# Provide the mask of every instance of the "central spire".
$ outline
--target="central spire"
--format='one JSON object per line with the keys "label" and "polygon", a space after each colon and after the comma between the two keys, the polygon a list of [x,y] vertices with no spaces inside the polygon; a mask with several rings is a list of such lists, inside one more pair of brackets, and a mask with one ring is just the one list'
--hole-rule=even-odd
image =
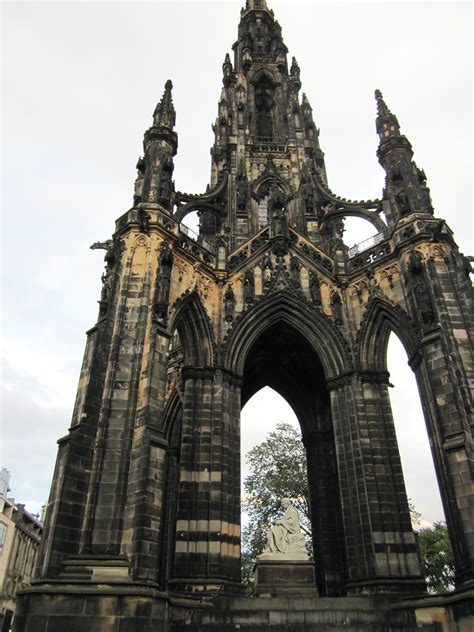
{"label": "central spire", "polygon": [[288,50],[283,40],[281,27],[264,0],[248,0],[241,13],[237,40],[233,46],[233,55],[225,54],[222,69],[222,89],[218,105],[218,115],[213,128],[215,139],[211,152],[212,158],[210,189],[200,197],[178,193],[177,198],[183,209],[177,212],[180,217],[192,210],[200,210],[200,235],[208,243],[220,243],[220,237],[230,227],[229,248],[234,248],[271,224],[270,201],[271,193],[283,201],[287,225],[317,240],[315,214],[317,196],[313,179],[315,175],[322,181],[326,181],[324,155],[319,146],[318,131],[314,123],[311,107],[306,97],[302,100],[299,93],[301,88],[300,68],[294,56],[289,65],[287,57]]}
{"label": "central spire", "polygon": [[268,10],[268,6],[267,5],[266,0],[247,0],[246,3],[246,10]]}

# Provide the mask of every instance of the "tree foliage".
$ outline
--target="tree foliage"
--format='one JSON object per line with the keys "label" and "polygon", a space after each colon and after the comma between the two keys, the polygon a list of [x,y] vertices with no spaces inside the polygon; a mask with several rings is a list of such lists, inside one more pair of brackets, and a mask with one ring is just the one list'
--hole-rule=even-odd
{"label": "tree foliage", "polygon": [[422,570],[428,585],[428,591],[432,593],[438,593],[454,589],[454,559],[446,525],[445,523],[440,521],[433,524],[432,528],[421,529],[418,533],[418,541],[422,562]]}
{"label": "tree foliage", "polygon": [[282,511],[281,502],[282,498],[289,498],[299,512],[302,531],[309,536],[310,532],[309,507],[306,458],[305,450],[298,432],[292,425],[280,422],[274,432],[269,433],[265,441],[251,449],[246,455],[249,466],[249,473],[244,482],[244,493],[241,510],[248,515],[249,521],[242,533],[242,572],[244,582],[248,584],[256,558],[264,549],[266,542],[266,533],[269,526]]}

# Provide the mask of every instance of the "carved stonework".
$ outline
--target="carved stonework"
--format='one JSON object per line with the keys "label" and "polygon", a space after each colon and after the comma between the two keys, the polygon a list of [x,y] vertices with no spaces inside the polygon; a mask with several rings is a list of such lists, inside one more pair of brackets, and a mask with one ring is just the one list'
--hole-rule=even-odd
{"label": "carved stonework", "polygon": [[161,320],[166,320],[168,308],[170,290],[171,274],[173,263],[173,253],[168,243],[164,241],[160,252],[157,273],[155,295],[155,300],[153,306],[153,310],[156,317]]}
{"label": "carved stonework", "polygon": [[318,275],[314,272],[310,271],[309,276],[309,287],[311,299],[312,302],[315,306],[320,307],[322,306],[321,289],[320,281]]}
{"label": "carved stonework", "polygon": [[230,323],[234,320],[235,302],[235,296],[231,285],[228,285],[224,297],[224,304],[225,318],[226,322]]}
{"label": "carved stonework", "polygon": [[421,254],[416,250],[412,250],[409,255],[408,264],[408,269],[410,276],[409,282],[417,316],[421,327],[423,331],[428,331],[432,329],[436,326],[436,311],[431,297],[431,293],[426,281],[423,262]]}
{"label": "carved stonework", "polygon": [[294,560],[304,560],[308,559],[308,554],[306,548],[305,539],[301,531],[299,520],[298,512],[288,499],[282,499],[282,505],[284,512],[283,516],[271,526],[267,533],[267,543],[263,553],[257,557],[258,560],[275,560],[279,559]]}
{"label": "carved stonework", "polygon": [[255,295],[255,286],[254,275],[253,271],[246,271],[242,281],[243,285],[243,289],[244,303],[249,304],[253,302]]}
{"label": "carved stonework", "polygon": [[262,275],[262,280],[263,288],[266,290],[270,288],[271,284],[273,268],[273,264],[271,259],[269,255],[265,255],[261,263]]}
{"label": "carved stonework", "polygon": [[331,298],[330,300],[332,316],[334,321],[337,325],[343,325],[343,318],[342,305],[341,298],[339,294],[336,290],[333,290],[331,294]]}
{"label": "carved stonework", "polygon": [[301,285],[300,276],[301,265],[297,257],[291,255],[290,260],[290,274],[291,282],[293,289],[299,289]]}
{"label": "carved stonework", "polygon": [[139,226],[140,232],[145,233],[149,233],[149,229],[150,215],[148,212],[141,208],[138,211],[138,216]]}

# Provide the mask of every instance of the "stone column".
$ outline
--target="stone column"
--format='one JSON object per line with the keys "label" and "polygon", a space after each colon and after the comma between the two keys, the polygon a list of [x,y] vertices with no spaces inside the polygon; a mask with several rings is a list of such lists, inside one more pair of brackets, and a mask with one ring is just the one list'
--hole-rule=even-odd
{"label": "stone column", "polygon": [[316,573],[319,595],[324,596],[339,596],[344,594],[347,577],[345,545],[341,509],[340,489],[337,465],[333,425],[331,414],[329,393],[322,382],[317,386],[318,398],[309,398],[306,412],[302,423],[303,439],[307,455],[308,481],[313,541],[314,559],[316,563]]}
{"label": "stone column", "polygon": [[435,467],[455,561],[456,575],[456,584],[460,585],[474,578],[474,449],[472,433],[464,422],[461,403],[456,396],[458,392],[456,374],[445,351],[441,336],[437,335],[424,342],[422,354],[415,364],[415,371],[428,430]]}
{"label": "stone column", "polygon": [[127,501],[125,507],[122,540],[122,551],[131,558],[132,578],[138,580],[157,581],[161,573],[162,562],[160,547],[162,535],[163,504],[167,486],[167,461],[168,441],[163,435],[163,414],[165,404],[169,334],[160,324],[152,322],[150,336],[145,338],[143,361],[144,370],[139,385],[137,412],[130,456],[127,490]]}
{"label": "stone column", "polygon": [[466,272],[462,267],[463,262],[454,244],[447,241],[441,245],[424,244],[420,249],[409,253],[402,268],[408,297],[408,305],[414,322],[417,322],[420,340],[418,353],[411,362],[416,374],[429,435],[456,567],[456,584],[460,586],[474,577],[474,457],[472,384],[474,377],[474,366],[472,350],[472,289],[466,285]]}
{"label": "stone column", "polygon": [[425,584],[420,573],[414,535],[412,530],[406,493],[387,388],[388,374],[384,372],[366,372],[360,376],[355,374],[330,381],[331,397],[340,485],[348,571],[347,593],[382,592],[407,593],[411,594],[425,591]]}
{"label": "stone column", "polygon": [[329,429],[314,431],[303,439],[307,454],[308,482],[310,501],[313,542],[313,556],[315,561],[318,590],[321,596],[340,596],[344,594],[347,578],[346,573],[345,546],[340,503],[340,494],[333,432]]}
{"label": "stone column", "polygon": [[174,576],[171,584],[175,590],[213,592],[219,590],[236,590],[240,583],[240,385],[234,377],[220,369],[202,368],[187,368],[183,370],[184,390],[182,441],[178,495]]}

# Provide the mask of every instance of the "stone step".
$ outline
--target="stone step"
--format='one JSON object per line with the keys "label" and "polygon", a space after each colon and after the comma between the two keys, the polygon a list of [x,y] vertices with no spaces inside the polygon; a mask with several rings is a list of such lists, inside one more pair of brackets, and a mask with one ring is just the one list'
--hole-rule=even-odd
{"label": "stone step", "polygon": [[420,625],[395,624],[391,623],[383,624],[379,623],[371,624],[350,624],[345,625],[337,624],[311,624],[293,623],[272,625],[254,624],[245,625],[237,624],[222,623],[218,624],[172,624],[169,632],[260,632],[263,630],[270,632],[442,632],[442,626],[438,624]]}
{"label": "stone step", "polygon": [[213,608],[199,609],[186,613],[186,617],[181,620],[176,610],[172,632],[256,632],[260,630],[268,630],[272,632],[363,632],[433,632],[442,630],[436,625],[417,625],[413,611],[402,609],[392,608],[393,602],[384,598],[356,597],[334,598],[275,597],[270,599],[237,597],[238,598],[222,598],[215,601]]}

